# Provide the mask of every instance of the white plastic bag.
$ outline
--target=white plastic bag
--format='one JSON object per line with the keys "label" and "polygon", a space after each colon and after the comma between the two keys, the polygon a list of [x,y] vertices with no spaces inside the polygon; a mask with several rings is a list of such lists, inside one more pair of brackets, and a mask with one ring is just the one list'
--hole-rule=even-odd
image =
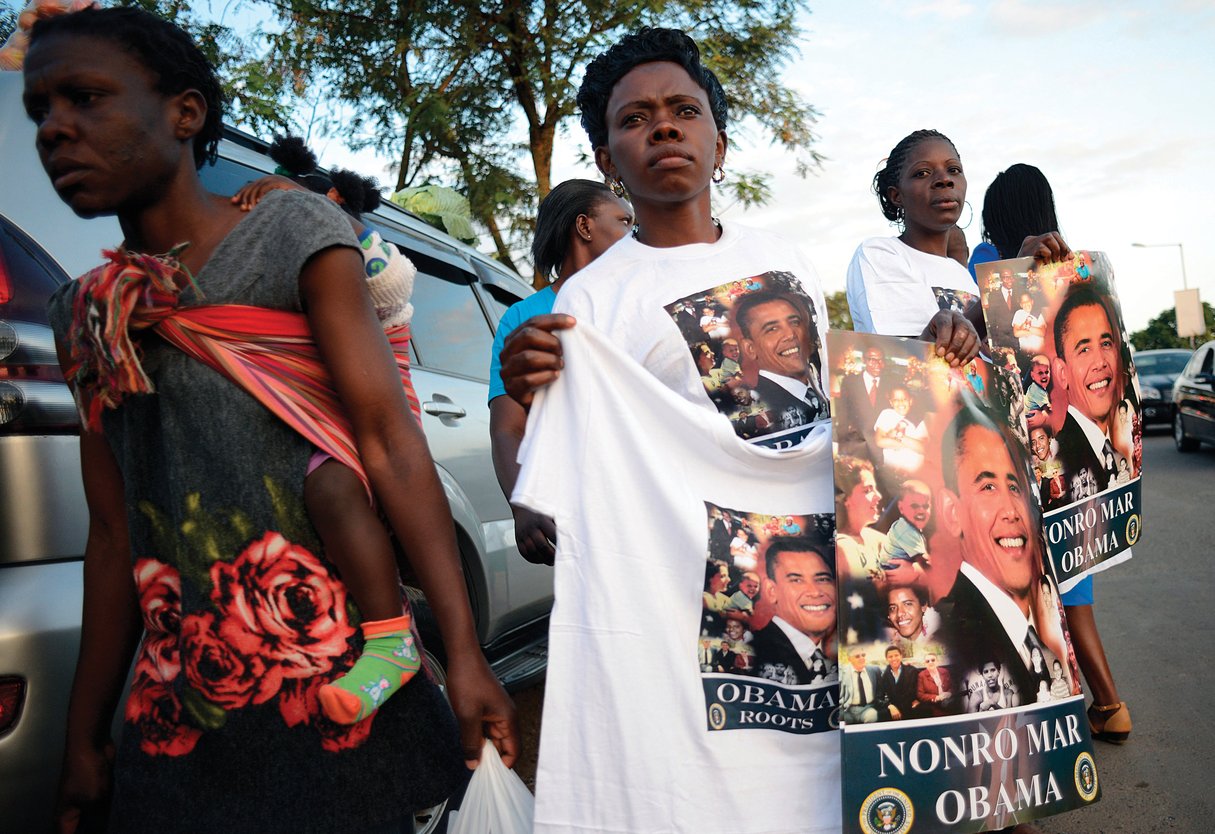
{"label": "white plastic bag", "polygon": [[448,834],[532,834],[534,818],[534,797],[516,773],[504,766],[496,749],[490,741],[486,740],[480,761],[470,780],[459,809],[449,814]]}

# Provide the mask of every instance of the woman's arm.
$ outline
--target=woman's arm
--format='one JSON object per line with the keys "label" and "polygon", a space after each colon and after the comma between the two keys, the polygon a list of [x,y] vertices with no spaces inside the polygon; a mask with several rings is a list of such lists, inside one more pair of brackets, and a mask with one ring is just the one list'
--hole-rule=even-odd
{"label": "woman's arm", "polygon": [[[312,193],[309,189],[289,178],[275,174],[271,174],[247,183],[238,190],[231,199],[232,203],[238,205],[242,211],[249,212],[268,194],[276,190],[294,190]],[[346,216],[357,236],[361,236],[366,228],[359,220],[347,214]]]}
{"label": "woman's arm", "polygon": [[536,391],[555,381],[563,367],[561,344],[554,331],[574,327],[575,321],[572,316],[561,314],[548,314],[532,317],[524,322],[508,336],[501,354],[501,372],[503,384],[508,394],[525,409],[529,408]]}
{"label": "woman's arm", "polygon": [[[519,474],[518,452],[525,433],[527,411],[509,396],[497,396],[490,403],[490,431],[493,463],[500,487],[509,501]],[[512,505],[516,542],[521,555],[528,561],[537,564],[553,565],[555,553],[556,529],[551,518],[524,508]]]}
{"label": "woman's arm", "polygon": [[309,258],[300,274],[299,287],[318,348],[334,380],[334,386],[350,418],[360,456],[376,496],[404,550],[437,619],[449,658],[448,685],[452,706],[460,722],[463,753],[470,766],[480,759],[483,732],[493,740],[508,767],[515,761],[519,745],[514,706],[490,670],[480,650],[460,564],[450,511],[422,430],[412,418],[392,355],[367,293],[360,256],[352,247],[330,247]]}
{"label": "woman's arm", "polygon": [[[87,809],[106,801],[111,787],[110,765],[115,751],[110,735],[113,718],[142,629],[129,542],[122,475],[103,435],[82,428],[80,445],[82,478],[90,518],[84,556],[84,590],[80,649],[69,701],[64,762],[58,791],[56,815],[60,832],[74,832]],[[60,346],[60,362],[66,366],[66,352]]]}

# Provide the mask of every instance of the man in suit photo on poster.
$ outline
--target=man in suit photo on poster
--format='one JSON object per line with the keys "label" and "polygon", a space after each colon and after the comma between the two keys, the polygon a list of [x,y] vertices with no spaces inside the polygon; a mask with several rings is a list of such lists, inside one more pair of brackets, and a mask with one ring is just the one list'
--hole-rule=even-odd
{"label": "man in suit photo on poster", "polygon": [[902,651],[898,646],[890,645],[885,650],[886,667],[880,675],[879,703],[885,707],[886,717],[890,720],[903,720],[920,717],[920,702],[917,695],[919,669],[905,662]]}
{"label": "man in suit photo on poster", "polygon": [[1014,273],[1011,268],[1005,267],[999,272],[999,286],[989,291],[985,297],[984,306],[986,311],[989,335],[992,345],[998,347],[1019,348],[1019,343],[1013,331],[1013,319],[1019,307],[1020,297],[1024,290],[1024,284],[1017,281]]}
{"label": "man in suit photo on poster", "polygon": [[828,416],[828,402],[822,391],[820,360],[810,317],[803,300],[789,293],[761,290],[746,294],[734,309],[734,317],[741,335],[741,346],[744,354],[757,369],[758,376],[754,389],[760,400],[773,414],[776,422],[787,428],[813,423]]}
{"label": "man in suit photo on poster", "polygon": [[1123,340],[1108,296],[1091,284],[1074,284],[1070,288],[1052,321],[1055,355],[1052,368],[1054,383],[1066,390],[1068,405],[1066,416],[1056,436],[1059,448],[1057,457],[1062,466],[1066,494],[1044,502],[1047,510],[1085,499],[1110,487],[1118,479],[1120,463],[1133,477],[1139,474],[1127,463],[1133,459],[1132,439],[1119,432],[1116,417],[1128,390]]}
{"label": "man in suit photo on poster", "polygon": [[878,665],[867,663],[867,652],[865,646],[855,645],[848,649],[849,667],[840,671],[840,694],[841,718],[844,724],[872,723],[882,720],[889,715],[886,706],[880,702],[882,672]]}
{"label": "man in suit photo on poster", "polygon": [[[803,292],[800,282],[789,272],[771,271],[742,280],[711,287],[664,306],[689,346],[705,389],[718,410],[730,418],[737,433],[746,440],[770,443],[781,440],[782,433],[800,436],[795,430],[829,418],[829,402],[822,385],[821,336],[815,302]],[[701,314],[695,328],[691,323],[698,310]]]}
{"label": "man in suit photo on poster", "polygon": [[1003,672],[1011,688],[1032,703],[1037,687],[1030,669],[1036,649],[1048,663],[1069,656],[1054,583],[1043,571],[1043,545],[1040,515],[1029,491],[1029,470],[1023,450],[1009,430],[994,419],[974,397],[963,394],[960,409],[942,435],[942,487],[939,496],[939,519],[947,536],[959,542],[961,564],[950,593],[938,604],[944,637],[956,675],[964,681],[991,661]]}
{"label": "man in suit photo on poster", "polygon": [[863,351],[861,374],[847,373],[841,378],[839,402],[847,405],[836,416],[841,423],[837,430],[841,452],[875,462],[883,461],[882,450],[877,446],[875,425],[878,417],[888,405],[894,389],[904,384],[903,375],[887,370],[885,353],[880,347],[870,346]]}
{"label": "man in suit photo on poster", "polygon": [[759,677],[785,684],[810,684],[836,679],[835,638],[837,620],[836,579],[830,548],[814,539],[803,535],[771,539],[764,557],[767,577],[763,582],[762,596],[773,602],[775,614],[770,623],[755,633],[751,646],[755,651]]}

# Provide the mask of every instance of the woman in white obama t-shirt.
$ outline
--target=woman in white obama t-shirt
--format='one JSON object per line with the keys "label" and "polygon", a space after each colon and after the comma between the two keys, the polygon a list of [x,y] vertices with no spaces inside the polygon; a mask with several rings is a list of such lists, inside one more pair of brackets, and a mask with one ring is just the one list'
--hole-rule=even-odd
{"label": "woman in white obama t-shirt", "polygon": [[[628,191],[638,223],[635,231],[574,277],[558,299],[558,309],[573,311],[668,388],[698,406],[717,412],[694,360],[697,349],[675,323],[671,312],[706,290],[773,274],[811,300],[826,323],[821,290],[796,248],[769,234],[715,221],[711,211],[711,181],[719,179],[727,148],[725,94],[714,76],[700,65],[697,45],[681,31],[647,28],[625,38],[589,65],[578,98],[597,164],[615,190]],[[676,830],[660,821],[670,807],[649,807],[644,798],[656,796],[646,761],[630,759],[620,752],[630,728],[604,722],[629,715],[640,703],[650,712],[686,714],[692,701],[674,696],[687,681],[681,672],[699,674],[692,652],[672,655],[663,686],[646,686],[644,698],[611,699],[612,688],[580,680],[581,695],[558,684],[583,649],[623,622],[646,623],[650,615],[632,609],[621,584],[587,587],[562,559],[563,548],[583,542],[572,530],[566,543],[558,520],[558,585],[574,591],[557,599],[557,608],[577,607],[579,628],[558,633],[561,657],[554,651],[544,713],[560,714],[567,733],[558,739],[549,723],[537,781],[536,831],[597,830],[631,831]],[[835,751],[832,758],[817,756],[810,771],[794,773],[808,786],[796,800],[773,793],[779,781],[716,806],[720,830],[753,831],[780,815],[781,821],[762,829],[821,833],[839,830],[838,747],[822,733],[783,746],[788,759],[809,745]],[[527,406],[537,389],[554,381],[562,368],[561,344],[552,331],[574,326],[573,316],[557,314],[530,318],[507,339],[501,358],[506,392]],[[742,350],[752,357],[767,351],[772,366],[788,363],[787,378],[819,359],[815,346],[767,345],[756,327],[741,333]],[[977,335],[956,314],[942,313],[930,330],[942,334],[939,352],[969,361],[977,348]],[[727,734],[708,739],[703,718],[672,722],[667,737],[653,742],[665,746],[690,743],[681,734],[693,733],[711,761],[718,747],[743,743]],[[662,784],[667,806],[705,789],[692,768]],[[805,311],[781,297],[764,303],[782,313],[773,328],[806,328]],[[657,547],[649,583],[666,582],[684,553]],[[579,768],[553,768],[569,759],[568,746],[608,733],[604,747],[587,752]],[[697,588],[671,588],[671,606],[677,606]],[[603,702],[599,714],[585,708],[587,687]],[[650,419],[657,422],[680,419],[665,407]],[[741,737],[770,744],[772,730]],[[603,368],[604,383],[591,390],[611,390],[610,368]],[[595,437],[567,438],[572,446],[595,444]],[[593,621],[595,610],[612,612],[603,622]],[[645,739],[630,738],[628,750],[644,746]],[[609,477],[590,468],[582,478]],[[586,546],[581,557],[594,560],[593,546]],[[614,518],[614,511],[598,505],[595,511]],[[767,768],[780,769],[780,761],[767,761]],[[652,486],[637,482],[636,492]]]}
{"label": "woman in white obama t-shirt", "polygon": [[[966,181],[959,156],[950,139],[935,130],[918,130],[903,138],[891,151],[883,168],[874,176],[873,187],[885,218],[903,228],[899,236],[866,239],[857,249],[847,273],[847,298],[856,331],[902,336],[917,336],[939,309],[948,308],[953,300],[977,301],[977,288],[966,267],[947,255],[950,230],[956,225],[966,198]],[[981,313],[975,303],[972,321],[981,321]]]}

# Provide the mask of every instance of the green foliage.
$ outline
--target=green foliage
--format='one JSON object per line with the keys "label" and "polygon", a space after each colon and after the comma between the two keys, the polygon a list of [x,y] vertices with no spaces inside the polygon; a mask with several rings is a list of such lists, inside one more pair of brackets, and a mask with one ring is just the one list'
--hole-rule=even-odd
{"label": "green foliage", "polygon": [[19,11],[15,6],[10,6],[6,1],[0,4],[0,46],[16,30]]}
{"label": "green foliage", "polygon": [[[153,11],[191,31],[219,72],[229,104],[228,120],[263,136],[273,132],[333,134],[354,151],[370,148],[399,162],[396,190],[438,181],[452,184],[468,198],[473,217],[488,229],[501,261],[512,268],[511,249],[524,248],[533,228],[536,203],[550,190],[553,149],[559,129],[581,137],[575,124],[577,83],[588,60],[642,24],[674,26],[688,30],[701,45],[705,62],[723,81],[729,100],[732,136],[750,136],[756,131],[795,155],[797,172],[803,176],[820,162],[812,128],[819,114],[780,78],[796,51],[799,19],[807,0],[587,0],[484,3],[473,0],[234,0],[222,14],[269,11],[276,19],[241,36],[222,22],[207,21],[191,0],[116,0]],[[771,198],[769,174],[732,169],[719,191],[744,206],[761,205]]]}
{"label": "green foliage", "polygon": [[768,176],[759,172],[745,171],[728,175],[726,180],[718,186],[733,197],[733,204],[740,203],[744,207],[758,206],[767,203],[771,196]]}
{"label": "green foliage", "polygon": [[[804,0],[749,0],[725,4],[708,0],[579,0],[489,4],[465,0],[437,0],[425,4],[396,0],[267,0],[284,28],[270,38],[271,48],[293,71],[352,109],[341,136],[355,148],[370,147],[400,160],[397,189],[432,180],[454,182],[469,199],[474,217],[487,226],[503,261],[509,264],[512,232],[517,243],[530,232],[536,202],[550,190],[553,147],[558,130],[574,116],[577,81],[587,61],[626,33],[643,25],[671,25],[687,29],[702,45],[707,65],[719,75],[730,97],[734,132],[757,126],[775,142],[797,154],[799,173],[804,174],[819,162],[811,128],[818,114],[779,78],[793,54]],[[754,171],[733,175],[724,188],[737,201],[753,206],[770,198],[767,176]],[[531,177],[518,173],[530,161]]]}
{"label": "green foliage", "polygon": [[854,329],[845,291],[826,294],[825,298],[828,315],[828,327],[832,330],[839,330],[850,331]]}
{"label": "green foliage", "polygon": [[[1177,335],[1175,308],[1169,308],[1150,320],[1147,326],[1142,330],[1132,333],[1129,338],[1136,350],[1172,348],[1190,348],[1190,341],[1188,337],[1184,339]],[[1206,330],[1204,334],[1195,338],[1194,343],[1196,345],[1215,338],[1215,311],[1209,303],[1203,302]]]}
{"label": "green foliage", "polygon": [[233,29],[220,23],[206,20],[197,14],[188,0],[118,0],[117,5],[141,7],[179,25],[193,36],[206,57],[216,69],[223,87],[227,112],[224,120],[260,134],[291,130],[292,95],[296,78],[293,69],[269,49],[268,34],[259,26],[243,38]]}
{"label": "green foliage", "polygon": [[478,238],[471,222],[471,211],[469,201],[462,195],[450,188],[433,184],[402,189],[391,195],[390,200],[424,220],[431,225],[466,243],[475,244]]}

